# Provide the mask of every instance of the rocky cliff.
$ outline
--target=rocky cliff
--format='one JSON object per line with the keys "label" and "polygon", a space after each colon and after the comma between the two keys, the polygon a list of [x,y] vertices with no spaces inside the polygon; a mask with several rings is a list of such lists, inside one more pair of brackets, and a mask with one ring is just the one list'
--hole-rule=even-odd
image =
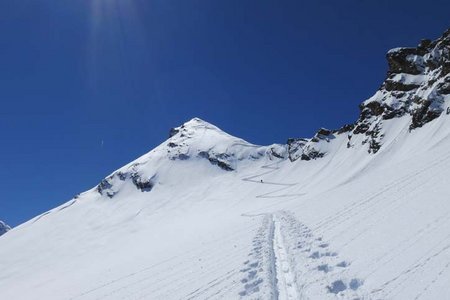
{"label": "rocky cliff", "polygon": [[338,130],[328,130],[322,129],[311,139],[289,139],[287,143],[290,160],[309,160],[319,158],[326,154],[321,149],[324,140],[328,142],[337,134],[347,134],[349,142],[347,144],[349,148],[355,146],[352,141],[356,135],[364,136],[360,140],[363,145],[367,145],[368,153],[376,153],[383,145],[383,124],[388,120],[396,118],[408,118],[410,131],[421,127],[440,116],[444,112],[450,115],[450,110],[446,107],[445,102],[450,96],[450,28],[439,38],[433,41],[423,39],[417,47],[405,48],[396,48],[389,51],[386,56],[388,64],[387,77],[375,94],[360,105],[360,115],[357,121]]}

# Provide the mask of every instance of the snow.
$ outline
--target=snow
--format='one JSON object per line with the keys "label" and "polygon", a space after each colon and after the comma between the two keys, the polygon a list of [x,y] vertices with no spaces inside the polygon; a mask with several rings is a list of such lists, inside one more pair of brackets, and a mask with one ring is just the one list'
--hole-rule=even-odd
{"label": "snow", "polygon": [[[364,147],[347,147],[347,134],[339,134],[325,144],[327,155],[317,160],[292,162],[287,159],[284,145],[257,146],[229,135],[209,123],[195,118],[167,141],[147,154],[111,174],[111,197],[93,188],[64,204],[13,229],[0,238],[0,299],[275,299],[439,299],[450,293],[450,208],[448,201],[448,180],[450,173],[450,117],[444,114],[418,130],[408,131],[409,121],[405,118],[397,118],[383,122],[383,146],[377,154],[369,155]],[[233,170],[225,170],[198,153],[206,152],[232,166]],[[150,191],[141,190],[133,184],[132,175],[153,183]],[[364,137],[356,134],[351,140],[356,144]],[[283,158],[271,155],[274,148]],[[185,154],[189,158],[181,159],[179,153]]]}
{"label": "snow", "polygon": [[411,74],[401,73],[399,74],[395,74],[392,78],[391,80],[397,82],[403,83],[409,85],[419,85],[429,80],[429,77],[424,75],[415,75]]}
{"label": "snow", "polygon": [[391,54],[396,53],[402,51],[402,50],[407,48],[403,47],[395,47],[397,48],[393,48],[387,51],[389,52],[386,53]]}

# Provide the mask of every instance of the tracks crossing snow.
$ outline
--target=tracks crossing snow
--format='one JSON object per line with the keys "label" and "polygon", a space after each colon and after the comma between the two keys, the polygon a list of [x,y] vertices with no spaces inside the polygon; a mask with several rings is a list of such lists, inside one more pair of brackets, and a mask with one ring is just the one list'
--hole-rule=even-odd
{"label": "tracks crossing snow", "polygon": [[295,274],[293,272],[289,257],[284,242],[279,223],[276,216],[272,214],[272,222],[271,226],[273,227],[273,243],[272,247],[274,254],[275,263],[276,269],[276,278],[277,294],[279,299],[294,300],[299,298],[298,291],[297,291]]}
{"label": "tracks crossing snow", "polygon": [[[300,222],[290,213],[286,211],[280,211],[265,214],[259,231],[253,242],[253,246],[249,259],[244,263],[245,267],[240,271],[246,274],[241,281],[244,285],[244,290],[239,293],[242,298],[261,299],[278,299],[282,300],[301,299],[333,299],[338,296],[348,299],[357,299],[361,297],[363,280],[350,276],[350,262],[341,259],[338,253],[331,250],[330,245],[320,237],[316,237],[308,227]],[[261,214],[252,216],[244,215],[248,217],[261,218]]]}

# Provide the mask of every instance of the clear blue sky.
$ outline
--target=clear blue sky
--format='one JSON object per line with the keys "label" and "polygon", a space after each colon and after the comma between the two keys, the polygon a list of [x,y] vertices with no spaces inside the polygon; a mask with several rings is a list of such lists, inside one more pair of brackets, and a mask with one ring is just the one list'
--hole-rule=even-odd
{"label": "clear blue sky", "polygon": [[70,199],[76,194],[94,186],[106,175],[151,149],[166,139],[169,128],[197,116],[217,125],[229,133],[259,144],[282,143],[289,137],[309,137],[320,127],[336,128],[357,118],[359,103],[375,92],[386,74],[385,54],[388,49],[399,46],[414,46],[423,38],[437,38],[449,25],[450,2],[446,1],[315,1],[300,1],[228,0],[224,1],[116,0],[32,0],[10,1],[0,1],[0,167],[0,218],[14,226]]}

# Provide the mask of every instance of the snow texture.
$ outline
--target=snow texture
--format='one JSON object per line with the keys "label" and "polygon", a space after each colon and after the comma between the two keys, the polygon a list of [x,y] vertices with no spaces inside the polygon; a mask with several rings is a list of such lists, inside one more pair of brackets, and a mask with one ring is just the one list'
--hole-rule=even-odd
{"label": "snow texture", "polygon": [[[450,292],[450,208],[448,200],[450,168],[450,115],[443,113],[450,104],[450,97],[437,87],[449,77],[434,74],[429,61],[436,62],[435,71],[445,67],[445,43],[447,34],[436,42],[424,42],[419,56],[401,48],[391,51],[388,56],[405,55],[406,66],[393,64],[388,80],[418,87],[413,93],[427,98],[431,103],[404,101],[382,86],[375,96],[363,103],[361,116],[355,123],[336,130],[321,129],[312,139],[290,139],[286,145],[258,146],[229,135],[215,126],[197,118],[171,130],[169,139],[158,147],[108,176],[96,186],[71,200],[13,229],[0,238],[0,299],[90,300],[95,299],[418,299],[444,299]],[[432,118],[416,120],[420,126],[413,128],[415,109],[423,109],[426,116],[430,110],[442,111]],[[385,117],[394,107],[402,110],[394,117]]]}

